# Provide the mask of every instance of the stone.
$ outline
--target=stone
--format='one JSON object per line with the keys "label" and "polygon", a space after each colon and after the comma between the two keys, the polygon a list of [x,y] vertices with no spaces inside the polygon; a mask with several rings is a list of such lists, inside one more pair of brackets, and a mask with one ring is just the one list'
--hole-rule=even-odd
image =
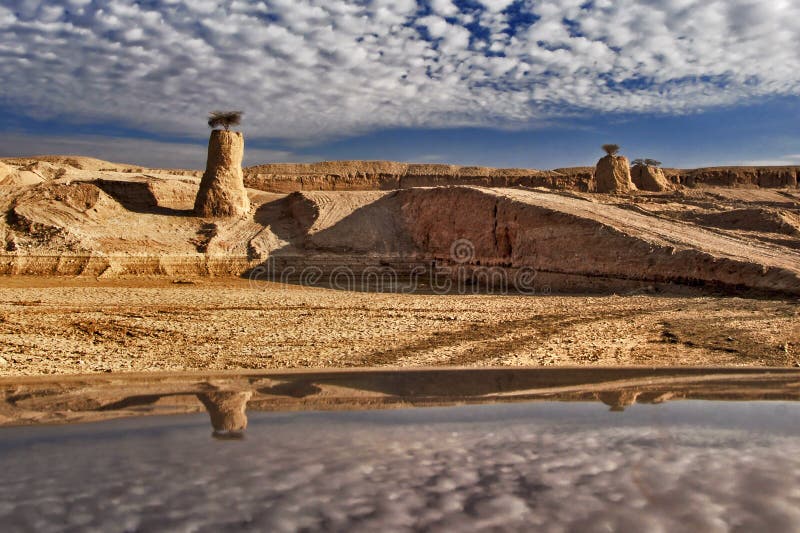
{"label": "stone", "polygon": [[631,177],[634,184],[640,190],[656,192],[661,192],[671,190],[672,188],[662,169],[657,167],[646,165],[635,165],[631,170]]}
{"label": "stone", "polygon": [[207,217],[239,217],[249,214],[250,205],[246,190],[243,183],[242,162],[244,147],[243,135],[239,132],[220,130],[213,130],[209,140],[206,170],[201,180],[194,206],[195,215]]}
{"label": "stone", "polygon": [[601,193],[625,194],[636,190],[636,186],[632,183],[629,163],[627,158],[623,156],[617,156],[609,155],[600,159],[596,165],[595,174],[595,182],[596,192]]}
{"label": "stone", "polygon": [[13,252],[18,250],[18,244],[16,235],[13,231],[9,230],[6,234],[5,241],[6,243],[5,248],[7,252]]}
{"label": "stone", "polygon": [[16,170],[13,168],[0,161],[0,184],[7,177],[15,173]]}

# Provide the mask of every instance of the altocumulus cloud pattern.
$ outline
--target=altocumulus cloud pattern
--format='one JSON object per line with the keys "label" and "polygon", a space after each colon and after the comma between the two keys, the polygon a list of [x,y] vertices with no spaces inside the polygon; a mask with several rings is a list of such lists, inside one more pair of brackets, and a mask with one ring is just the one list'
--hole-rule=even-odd
{"label": "altocumulus cloud pattern", "polygon": [[386,127],[449,127],[472,126],[524,127],[550,118],[600,112],[682,113],[763,96],[800,95],[800,2],[789,0],[593,0],[365,1],[319,0],[222,1],[204,0],[65,0],[61,1],[5,0],[0,8],[0,106],[42,119],[107,122],[177,134],[197,131],[197,117],[212,108],[230,105],[246,110],[250,133],[291,140],[359,133]]}

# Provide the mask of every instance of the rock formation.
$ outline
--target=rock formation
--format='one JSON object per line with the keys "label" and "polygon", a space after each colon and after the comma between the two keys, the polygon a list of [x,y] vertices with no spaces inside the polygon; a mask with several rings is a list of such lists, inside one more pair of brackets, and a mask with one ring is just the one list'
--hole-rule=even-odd
{"label": "rock formation", "polygon": [[6,178],[15,173],[15,169],[9,166],[2,162],[0,162],[0,183],[2,183]]}
{"label": "rock formation", "polygon": [[238,132],[219,130],[213,130],[209,142],[206,170],[202,178],[194,207],[195,214],[199,216],[212,217],[235,217],[249,214],[250,205],[246,190],[243,183],[243,177],[241,165],[243,156],[244,144],[242,133]]}
{"label": "rock formation", "polygon": [[602,193],[623,194],[636,190],[636,186],[632,183],[629,163],[627,158],[623,156],[607,155],[598,161],[595,172],[595,182],[596,192]]}
{"label": "rock formation", "polygon": [[793,166],[776,167],[710,167],[684,170],[678,169],[670,169],[666,173],[671,181],[690,187],[707,187],[712,186],[754,188],[758,187],[767,188],[796,188],[798,184],[798,175],[800,175],[800,167]]}
{"label": "rock formation", "polygon": [[646,165],[635,165],[631,170],[631,177],[634,184],[638,189],[646,191],[659,192],[670,190],[672,188],[662,169],[654,166]]}
{"label": "rock formation", "polygon": [[198,399],[202,402],[208,411],[213,429],[213,436],[223,438],[240,438],[247,426],[246,405],[252,395],[252,391],[216,391],[212,392],[197,394]]}

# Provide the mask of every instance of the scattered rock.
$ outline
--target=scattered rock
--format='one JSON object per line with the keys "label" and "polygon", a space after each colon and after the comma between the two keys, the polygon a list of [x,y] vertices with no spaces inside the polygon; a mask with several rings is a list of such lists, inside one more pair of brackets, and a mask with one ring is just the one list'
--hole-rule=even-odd
{"label": "scattered rock", "polygon": [[243,177],[241,164],[243,156],[244,146],[243,135],[239,132],[235,132],[220,130],[213,130],[209,142],[207,164],[194,205],[195,215],[209,217],[236,217],[243,216],[249,213],[250,205],[246,190],[243,183]]}

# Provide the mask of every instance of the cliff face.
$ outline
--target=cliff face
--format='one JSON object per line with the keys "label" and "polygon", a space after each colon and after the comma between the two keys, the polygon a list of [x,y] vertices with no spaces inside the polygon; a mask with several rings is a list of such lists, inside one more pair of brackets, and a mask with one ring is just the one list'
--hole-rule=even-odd
{"label": "cliff face", "polygon": [[[282,163],[260,165],[244,169],[244,182],[247,187],[272,192],[355,190],[387,190],[448,185],[468,185],[492,187],[538,187],[585,192],[593,190],[595,170],[591,167],[560,168],[546,171],[530,169],[474,167],[437,164],[414,164],[383,161],[340,161],[302,164]],[[797,187],[800,166],[781,167],[716,167],[693,169],[663,169],[664,176],[670,183],[689,187],[716,186],[773,188]]]}
{"label": "cliff face", "polygon": [[794,188],[798,187],[798,177],[800,173],[800,166],[788,166],[784,167],[712,167],[687,170],[675,169],[664,169],[665,174],[669,180],[676,184],[684,185],[688,187],[709,186],[780,188],[787,187]]}
{"label": "cliff face", "polygon": [[[313,163],[277,163],[243,168],[243,183],[248,188],[277,193],[288,193],[298,191],[396,190],[417,187],[451,185],[469,185],[491,187],[540,187],[581,192],[593,191],[595,168],[591,167],[559,168],[545,171],[532,169],[479,167],[438,164],[415,164],[385,161],[337,161]],[[96,179],[111,176],[117,179],[133,174],[138,175],[198,178],[203,173],[184,169],[154,169],[122,164],[75,156],[41,156],[33,158],[9,158],[0,160],[0,186],[33,186],[55,180]],[[664,168],[663,173],[670,184],[691,188],[700,187],[767,188],[797,188],[800,166],[776,166],[772,167],[714,167],[691,169]]]}
{"label": "cliff face", "polygon": [[592,170],[585,168],[561,169],[546,171],[513,168],[503,169],[483,167],[436,164],[414,164],[383,161],[340,161],[303,164],[267,164],[244,169],[244,180],[247,187],[273,192],[348,190],[391,190],[421,187],[452,185],[469,185],[491,187],[542,187],[565,190],[589,191],[592,180]]}

